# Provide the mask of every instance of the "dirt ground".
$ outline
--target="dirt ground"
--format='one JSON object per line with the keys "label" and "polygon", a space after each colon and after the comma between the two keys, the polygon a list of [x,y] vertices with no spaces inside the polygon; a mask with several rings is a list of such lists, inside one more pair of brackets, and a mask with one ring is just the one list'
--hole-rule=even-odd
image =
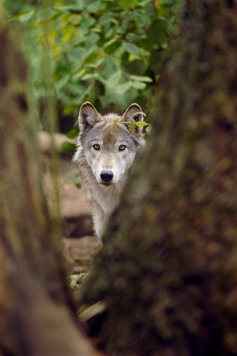
{"label": "dirt ground", "polygon": [[93,234],[93,228],[91,214],[91,208],[86,199],[85,191],[83,187],[79,189],[73,184],[66,183],[65,180],[71,170],[76,168],[72,165],[70,156],[63,156],[61,159],[61,165],[59,182],[60,184],[60,204],[64,230],[65,240],[65,244],[70,260],[71,274],[76,274],[80,277],[90,269],[96,249],[97,241]]}
{"label": "dirt ground", "polygon": [[[98,247],[98,241],[93,235],[93,230],[91,214],[91,208],[87,201],[85,191],[82,186],[79,190],[74,183],[68,183],[68,177],[75,167],[71,161],[73,155],[60,152],[60,146],[63,141],[67,140],[64,135],[55,135],[55,144],[59,151],[60,164],[59,165],[59,176],[60,208],[63,221],[63,227],[65,239],[65,243],[67,258],[69,262],[69,268],[70,274],[74,274],[82,276],[89,270],[92,263],[93,257]],[[45,133],[39,133],[38,138],[43,166],[43,182],[45,193],[50,205],[52,198],[52,180],[50,172],[50,152],[51,144],[49,135]]]}

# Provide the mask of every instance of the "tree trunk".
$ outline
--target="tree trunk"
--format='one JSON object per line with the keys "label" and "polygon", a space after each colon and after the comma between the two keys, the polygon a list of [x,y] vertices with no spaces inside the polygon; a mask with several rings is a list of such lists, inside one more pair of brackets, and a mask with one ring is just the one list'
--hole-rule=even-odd
{"label": "tree trunk", "polygon": [[105,246],[97,257],[93,270],[84,288],[83,302],[89,304],[102,300],[107,304],[106,320],[99,335],[103,349],[114,355],[154,355],[158,356],[195,355],[237,355],[237,210],[236,181],[237,165],[236,122],[237,16],[236,1],[218,0],[187,0],[183,18],[182,34],[179,41],[174,44],[173,57],[169,62],[160,84],[158,105],[153,120],[153,132],[148,141],[146,149],[132,172],[118,208],[113,215],[105,237]]}
{"label": "tree trunk", "polygon": [[33,116],[28,98],[28,72],[18,28],[10,28],[4,29],[0,28],[0,140],[1,144],[0,165],[0,259],[1,263],[0,272],[0,355],[91,355],[95,354],[76,324],[76,319],[73,305],[66,282],[66,276],[64,263],[62,255],[62,245],[60,225],[50,219],[45,200],[42,193],[39,165],[39,155],[36,145],[36,136],[32,124]]}

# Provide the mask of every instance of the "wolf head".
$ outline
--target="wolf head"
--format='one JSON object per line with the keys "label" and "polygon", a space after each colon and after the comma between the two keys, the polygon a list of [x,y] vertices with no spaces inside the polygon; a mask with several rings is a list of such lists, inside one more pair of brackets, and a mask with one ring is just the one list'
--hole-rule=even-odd
{"label": "wolf head", "polygon": [[[137,151],[140,146],[144,144],[142,128],[133,124],[143,121],[143,113],[141,107],[137,104],[131,104],[122,116],[115,114],[108,114],[102,117],[90,102],[85,102],[81,107],[79,113],[79,127],[80,131],[79,140],[79,145],[85,156],[87,163],[91,170],[97,182],[106,186],[118,183],[125,176],[127,171],[133,163]],[[78,151],[75,156],[74,160],[77,161],[77,156],[82,151]]]}

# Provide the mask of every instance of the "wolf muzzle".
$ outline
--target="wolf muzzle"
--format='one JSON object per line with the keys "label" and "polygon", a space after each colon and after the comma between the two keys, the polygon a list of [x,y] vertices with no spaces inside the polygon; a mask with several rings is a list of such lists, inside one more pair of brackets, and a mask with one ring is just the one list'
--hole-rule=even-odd
{"label": "wolf muzzle", "polygon": [[111,181],[112,181],[113,177],[114,176],[112,171],[108,170],[103,170],[100,175],[101,179],[103,182],[108,183]]}

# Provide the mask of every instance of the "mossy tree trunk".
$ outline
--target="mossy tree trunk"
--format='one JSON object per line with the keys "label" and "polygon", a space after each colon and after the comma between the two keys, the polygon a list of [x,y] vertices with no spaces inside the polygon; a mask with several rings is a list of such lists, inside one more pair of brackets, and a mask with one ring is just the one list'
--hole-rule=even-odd
{"label": "mossy tree trunk", "polygon": [[102,300],[106,303],[107,313],[105,322],[99,336],[104,349],[110,354],[175,356],[198,355],[237,355],[237,347],[237,165],[236,101],[237,83],[236,79],[237,61],[237,1],[217,0],[187,0],[184,13],[182,33],[178,43],[174,44],[173,57],[169,62],[160,84],[158,105],[153,120],[153,132],[147,143],[146,151],[135,166],[118,208],[113,215],[105,237],[105,246],[97,257],[94,268],[84,288],[83,302],[89,304]]}
{"label": "mossy tree trunk", "polygon": [[0,355],[94,355],[94,351],[78,327],[76,320],[74,308],[66,282],[65,268],[62,253],[61,231],[58,223],[52,223],[41,188],[41,177],[39,163],[39,155],[36,145],[36,135],[32,126],[32,115],[27,94],[28,90],[28,72],[19,34],[19,29],[10,27],[6,29],[0,28],[0,141],[1,148],[0,159],[0,327]]}

